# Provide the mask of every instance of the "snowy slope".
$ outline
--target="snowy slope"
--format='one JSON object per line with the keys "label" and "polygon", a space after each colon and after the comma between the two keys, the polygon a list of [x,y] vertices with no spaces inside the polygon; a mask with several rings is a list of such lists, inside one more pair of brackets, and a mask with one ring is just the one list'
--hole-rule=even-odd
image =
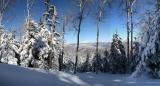
{"label": "snowy slope", "polygon": [[49,72],[36,69],[30,69],[14,66],[12,65],[0,64],[0,86],[160,86],[160,80],[151,79],[143,78],[128,78],[128,75],[120,75],[102,74],[98,74],[98,75],[91,73],[85,73],[74,75],[70,73],[68,73],[52,71]]}

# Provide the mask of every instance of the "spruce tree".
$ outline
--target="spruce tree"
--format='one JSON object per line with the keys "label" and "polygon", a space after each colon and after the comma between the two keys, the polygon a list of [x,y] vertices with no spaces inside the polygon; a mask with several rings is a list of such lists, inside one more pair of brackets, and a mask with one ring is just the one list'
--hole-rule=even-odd
{"label": "spruce tree", "polygon": [[30,19],[29,24],[30,25],[26,24],[27,25],[25,29],[25,33],[23,37],[23,39],[21,43],[22,43],[21,47],[19,48],[20,54],[21,66],[28,67],[33,67],[33,63],[32,63],[35,59],[33,55],[34,51],[34,49],[33,51],[37,38],[38,40],[38,31],[37,33],[38,29],[37,31],[38,25],[35,21],[31,20]]}
{"label": "spruce tree", "polygon": [[111,44],[110,55],[110,59],[109,64],[110,62],[110,68],[112,73],[125,73],[126,71],[126,58],[125,49],[122,43],[121,39],[117,33],[113,35],[113,40]]}
{"label": "spruce tree", "polygon": [[90,56],[90,53],[88,52],[87,51],[86,60],[83,64],[82,62],[82,66],[80,68],[80,72],[87,72],[91,71]]}
{"label": "spruce tree", "polygon": [[20,46],[18,41],[16,40],[14,35],[16,34],[9,32],[3,32],[3,35],[2,33],[0,40],[1,38],[0,53],[0,61],[3,63],[17,65],[19,65],[19,51],[18,50],[19,46]]}
{"label": "spruce tree", "polygon": [[102,72],[108,72],[110,70],[109,65],[109,53],[107,49],[105,49],[104,53],[104,57],[102,61],[103,61],[103,67]]}

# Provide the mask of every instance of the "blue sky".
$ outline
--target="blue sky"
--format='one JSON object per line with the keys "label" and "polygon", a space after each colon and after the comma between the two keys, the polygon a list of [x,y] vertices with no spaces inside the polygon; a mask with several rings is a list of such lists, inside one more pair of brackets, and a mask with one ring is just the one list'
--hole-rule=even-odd
{"label": "blue sky", "polygon": [[[125,17],[126,17],[123,11],[117,4],[119,0],[115,0],[114,4],[113,4],[114,6],[109,9],[106,9],[106,17],[100,27],[100,41],[103,42],[109,42],[112,40],[112,36],[117,30],[120,36],[123,40],[124,42],[126,39],[126,21]],[[9,10],[6,14],[3,22],[5,27],[6,28],[8,29],[13,28],[17,30],[17,34],[23,27],[23,25],[25,21],[26,13],[27,15],[26,8],[26,0],[21,0],[15,4],[12,9]],[[96,42],[96,23],[94,18],[92,17],[94,16],[87,16],[82,24],[82,28],[80,36],[80,41],[81,43],[92,42]],[[60,17],[68,11],[70,11],[72,8],[73,2],[72,4],[71,0],[51,0],[51,1],[57,8],[59,18]],[[43,0],[35,0],[32,11],[32,18],[36,20],[38,22],[40,18],[42,16],[45,9],[44,7]],[[76,43],[76,32],[74,31],[67,31],[66,35],[65,36],[66,40],[65,38],[66,43]],[[146,3],[142,2],[146,0],[142,0],[141,4],[138,5],[141,7],[140,11],[143,12],[144,12],[144,8],[146,8],[146,6],[141,6],[145,4]],[[61,29],[60,25],[62,24],[61,21],[60,23],[57,28],[57,29]],[[137,34],[136,28],[136,33],[134,34]],[[137,20],[137,18],[134,19]],[[12,19],[7,19],[10,18]]]}

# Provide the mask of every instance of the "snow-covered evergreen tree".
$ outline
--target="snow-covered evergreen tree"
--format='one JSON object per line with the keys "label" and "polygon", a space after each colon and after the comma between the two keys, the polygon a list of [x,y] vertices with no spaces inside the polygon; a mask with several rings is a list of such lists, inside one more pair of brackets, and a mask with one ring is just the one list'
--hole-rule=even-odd
{"label": "snow-covered evergreen tree", "polygon": [[102,61],[103,61],[103,67],[102,72],[108,72],[110,67],[109,66],[109,53],[107,49],[105,49],[104,53],[104,57]]}
{"label": "snow-covered evergreen tree", "polygon": [[35,44],[34,42],[33,51],[33,55],[35,59],[32,64],[35,66],[33,67],[38,67],[42,69],[49,69],[48,59],[49,55],[50,48],[48,44],[48,39],[50,32],[46,26],[42,24],[38,27],[39,31],[37,35],[38,35],[38,39],[37,37]]}
{"label": "snow-covered evergreen tree", "polygon": [[110,55],[110,59],[109,64],[110,62],[110,68],[112,73],[125,73],[126,71],[126,58],[125,49],[122,43],[121,39],[117,33],[113,35],[113,40],[111,44]]}
{"label": "snow-covered evergreen tree", "polygon": [[26,27],[25,35],[24,35],[21,48],[19,50],[21,51],[20,56],[21,54],[21,65],[27,67],[35,67],[43,69],[53,69],[58,70],[59,66],[58,60],[60,51],[60,35],[57,31],[56,33],[55,27],[56,19],[55,21],[56,13],[55,6],[50,5],[48,2],[46,2],[44,3],[48,6],[46,11],[43,16],[43,21],[42,21],[38,24],[34,21],[30,19],[29,22]]}
{"label": "snow-covered evergreen tree", "polygon": [[19,50],[18,52],[19,44],[17,40],[16,40],[14,35],[16,35],[14,33],[10,32],[3,32],[1,36],[1,41],[0,45],[1,43],[0,48],[0,61],[3,63],[17,65],[19,65]]}
{"label": "snow-covered evergreen tree", "polygon": [[[48,33],[49,33],[47,37],[46,35],[48,42],[47,41],[49,48],[50,48],[48,52],[49,52],[48,59],[48,61],[49,67],[57,70],[59,69],[59,63],[58,59],[59,61],[59,57],[61,50],[61,38],[60,34],[56,31],[56,26],[57,20],[56,22],[57,14],[56,7],[54,5],[50,4],[50,0],[45,0],[45,2],[44,2],[46,6],[47,10],[46,8],[46,11],[43,16],[44,16],[43,21],[44,26],[48,27],[46,28],[48,29],[45,29],[49,31]],[[48,31],[44,31],[46,32]],[[42,31],[43,33],[43,30]]]}
{"label": "snow-covered evergreen tree", "polygon": [[22,44],[19,50],[20,52],[20,54],[21,66],[28,67],[33,67],[33,64],[32,63],[35,59],[33,55],[34,43],[35,45],[37,39],[38,39],[37,35],[38,37],[38,32],[37,27],[38,29],[38,24],[34,21],[33,20],[29,20],[29,24],[26,24],[25,32],[23,38],[22,43],[21,41]]}
{"label": "snow-covered evergreen tree", "polygon": [[[45,69],[51,68],[58,69],[58,56],[60,51],[57,51],[61,49],[59,49],[60,41],[59,43],[58,37],[61,36],[57,33],[55,31],[53,35],[51,32],[52,31],[49,31],[48,27],[44,24],[43,23],[39,25],[33,21],[30,21],[29,29],[25,29],[27,30],[23,38],[22,46],[20,52],[21,50],[20,56],[21,54],[21,65],[27,67],[31,66],[32,67],[36,67],[40,68]],[[51,66],[49,66],[49,61],[53,62]]]}
{"label": "snow-covered evergreen tree", "polygon": [[[103,64],[101,64],[102,62],[102,57],[100,51],[99,53],[95,53],[93,59],[91,60],[93,60],[92,64],[93,72],[95,72],[97,75],[98,71],[100,71],[100,69],[101,69]],[[98,55],[97,56],[97,54],[98,54]]]}
{"label": "snow-covered evergreen tree", "polygon": [[38,56],[42,62],[40,65],[43,69],[47,64],[48,68],[52,68],[58,70],[59,66],[58,60],[60,52],[60,34],[56,32],[50,33],[52,32],[48,29],[50,28],[47,28],[47,24],[46,26],[44,22],[43,25],[42,23],[39,29],[40,29],[39,35],[39,39],[35,45],[35,51],[36,51],[35,55],[37,55],[37,52],[39,56]]}
{"label": "snow-covered evergreen tree", "polygon": [[87,52],[86,60],[83,64],[82,62],[82,66],[80,68],[80,72],[86,72],[91,71],[91,65],[89,60],[90,56],[90,54],[91,53]]}
{"label": "snow-covered evergreen tree", "polygon": [[143,33],[142,39],[141,41],[139,54],[140,54],[141,59],[137,67],[135,72],[131,75],[134,77],[138,76],[143,73],[145,72],[146,73],[156,78],[160,78],[160,12],[159,10],[152,13],[152,12],[147,13],[145,17],[145,23],[144,21],[142,25],[143,25],[142,29],[144,30]]}

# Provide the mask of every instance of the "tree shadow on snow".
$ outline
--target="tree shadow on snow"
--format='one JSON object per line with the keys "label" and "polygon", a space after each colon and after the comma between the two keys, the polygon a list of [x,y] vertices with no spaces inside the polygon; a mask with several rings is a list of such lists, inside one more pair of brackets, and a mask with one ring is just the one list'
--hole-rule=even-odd
{"label": "tree shadow on snow", "polygon": [[[4,64],[0,64],[0,86],[80,86],[82,84],[83,86],[83,82],[82,80],[79,84],[79,82],[74,82],[74,77],[73,80],[70,74],[62,76],[61,77],[60,72],[56,72],[52,74],[48,73],[39,72],[35,70],[27,69],[28,68],[19,67],[11,65]],[[65,81],[65,79],[67,80],[69,81]]]}

